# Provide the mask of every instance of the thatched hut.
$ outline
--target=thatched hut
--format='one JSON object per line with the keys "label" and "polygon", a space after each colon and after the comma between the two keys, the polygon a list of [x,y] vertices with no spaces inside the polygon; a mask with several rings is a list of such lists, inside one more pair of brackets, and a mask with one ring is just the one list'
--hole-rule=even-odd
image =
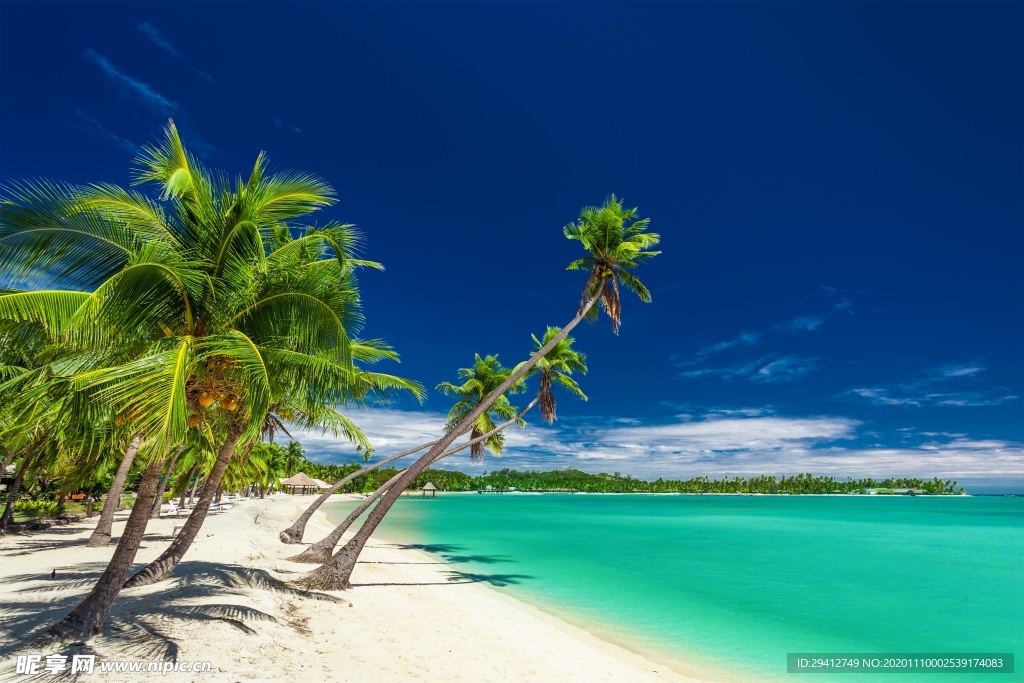
{"label": "thatched hut", "polygon": [[286,479],[281,479],[281,487],[289,489],[289,493],[294,494],[296,489],[300,489],[300,493],[304,494],[319,491],[319,485],[312,479],[303,472],[300,472]]}

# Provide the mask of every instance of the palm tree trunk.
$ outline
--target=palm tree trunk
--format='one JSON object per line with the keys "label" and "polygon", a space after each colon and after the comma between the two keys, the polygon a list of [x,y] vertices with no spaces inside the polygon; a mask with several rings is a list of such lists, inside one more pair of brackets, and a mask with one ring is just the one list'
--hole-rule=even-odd
{"label": "palm tree trunk", "polygon": [[346,589],[350,587],[349,579],[359,555],[369,538],[406,487],[443,452],[460,435],[472,429],[475,420],[493,405],[493,403],[518,381],[578,325],[600,297],[600,288],[579,310],[576,316],[556,335],[515,370],[509,377],[457,423],[451,430],[412,465],[400,479],[380,500],[354,537],[334,555],[331,561],[304,577],[301,583],[310,589],[331,590]]}
{"label": "palm tree trunk", "polygon": [[188,506],[192,506],[194,501],[198,486],[199,481],[201,477],[198,470],[197,470],[194,481],[190,490],[187,502]]}
{"label": "palm tree trunk", "polygon": [[151,518],[159,518],[162,506],[164,493],[166,489],[167,483],[173,471],[174,466],[183,451],[184,445],[180,445],[168,463],[160,480],[158,487],[157,492],[150,515]]}
{"label": "palm tree trunk", "polygon": [[27,468],[30,458],[26,455],[16,473],[10,489],[8,493],[6,504],[2,515],[0,515],[0,532],[6,532],[8,528],[13,521],[14,506],[18,498],[24,478],[24,474]]}
{"label": "palm tree trunk", "polygon": [[[334,548],[340,540],[344,533],[372,503],[378,499],[397,482],[405,471],[401,471],[380,487],[359,506],[339,525],[326,537],[298,555],[286,559],[297,562],[323,564],[331,561]],[[517,422],[538,403],[536,398],[513,418],[499,425],[485,434],[478,436],[455,448],[449,449],[435,459],[435,462],[484,441],[499,432]]]}
{"label": "palm tree trunk", "polygon": [[4,455],[2,461],[0,461],[0,477],[6,472],[7,467],[15,457],[15,452],[12,450],[7,450]]}
{"label": "palm tree trunk", "polygon": [[139,450],[143,436],[141,432],[133,437],[120,464],[106,497],[102,511],[96,528],[87,542],[87,546],[95,547],[109,544],[111,540],[112,525],[114,514],[119,504],[122,491],[132,464]]}
{"label": "palm tree trunk", "polygon": [[232,426],[227,438],[202,489],[199,499],[180,532],[160,556],[133,576],[124,585],[125,589],[143,586],[168,578],[189,548],[197,535],[207,515],[211,503],[219,487],[225,471],[236,450],[237,444],[243,429],[242,425],[237,423]]}
{"label": "palm tree trunk", "polygon": [[[362,548],[386,512],[381,513],[375,525],[367,531],[367,526],[376,515],[384,501],[383,499],[374,509],[356,536],[326,563],[303,577],[298,583],[308,589],[327,590],[336,590],[350,587],[348,579]],[[516,422],[537,404],[539,399],[535,398],[513,418],[486,433],[472,439],[457,447],[441,453],[430,462],[421,466],[420,472],[433,463],[485,440]],[[395,475],[400,478],[390,486],[386,492],[377,490],[383,496],[393,494],[391,505],[419,473],[411,478],[407,475],[413,468],[409,468],[404,475]],[[354,555],[350,547],[365,531],[365,536]],[[413,465],[413,467],[421,464],[426,458],[429,452]],[[485,401],[489,399],[493,402],[498,397],[491,394]],[[544,348],[542,355],[550,349]],[[501,387],[495,392],[506,390]]]}
{"label": "palm tree trunk", "polygon": [[179,509],[184,507],[191,483],[192,478],[198,470],[199,464],[195,462],[188,471],[184,481],[184,486],[182,490],[178,505]]}
{"label": "palm tree trunk", "polygon": [[141,478],[137,500],[111,559],[96,585],[87,597],[63,620],[51,628],[40,640],[41,644],[81,641],[99,632],[107,618],[111,608],[128,574],[142,540],[149,517],[149,510],[155,495],[163,462],[160,458],[153,457]]}
{"label": "palm tree trunk", "polygon": [[281,532],[280,539],[283,543],[290,544],[301,543],[306,525],[316,510],[344,485],[357,478],[386,464],[421,450],[434,444],[435,440],[384,459],[379,462],[351,473],[334,484],[323,494],[314,501],[292,526]]}
{"label": "palm tree trunk", "polygon": [[394,476],[370,495],[354,510],[326,537],[298,555],[286,559],[297,562],[322,565],[330,561],[335,547],[349,527],[374,503],[404,474],[404,470]]}

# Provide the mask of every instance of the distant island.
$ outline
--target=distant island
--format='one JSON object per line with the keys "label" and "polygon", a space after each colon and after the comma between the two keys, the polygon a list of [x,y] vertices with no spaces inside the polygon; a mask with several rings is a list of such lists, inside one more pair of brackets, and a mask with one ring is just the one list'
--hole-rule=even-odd
{"label": "distant island", "polygon": [[573,469],[556,470],[544,472],[529,471],[523,472],[506,468],[475,476],[448,470],[427,470],[416,481],[417,486],[425,485],[428,481],[442,491],[497,491],[615,493],[675,493],[802,494],[961,495],[967,492],[954,481],[935,478],[929,481],[916,478],[840,480],[830,477],[807,474],[779,477],[764,475],[752,478],[734,477],[726,479],[711,479],[705,476],[683,480],[660,479],[649,481],[618,473],[593,474]]}
{"label": "distant island", "polygon": [[[593,474],[574,469],[566,469],[541,472],[503,468],[473,476],[456,470],[427,469],[416,478],[409,490],[418,489],[431,482],[439,491],[460,492],[489,491],[609,493],[760,494],[802,495],[813,494],[910,495],[963,495],[967,492],[954,480],[907,478],[889,478],[878,480],[872,478],[839,480],[830,476],[814,476],[810,473],[776,477],[768,474],[752,478],[736,477],[715,480],[705,476],[684,480],[662,479],[649,481],[616,472]],[[300,465],[309,476],[333,483],[362,467],[358,462],[341,465],[324,465],[306,460]],[[339,491],[348,493],[371,492],[397,473],[394,467],[367,473]]]}

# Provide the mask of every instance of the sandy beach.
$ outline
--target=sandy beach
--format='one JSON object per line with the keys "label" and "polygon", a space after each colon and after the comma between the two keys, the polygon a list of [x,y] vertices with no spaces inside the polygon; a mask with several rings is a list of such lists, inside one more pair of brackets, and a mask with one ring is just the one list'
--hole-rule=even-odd
{"label": "sandy beach", "polygon": [[[95,654],[97,670],[92,679],[133,682],[155,676],[168,681],[406,680],[435,678],[451,681],[710,681],[704,673],[680,671],[649,659],[504,594],[484,583],[459,574],[432,554],[373,539],[353,575],[353,590],[327,593],[304,592],[289,585],[311,567],[283,560],[302,548],[280,544],[276,534],[293,520],[313,497],[281,496],[238,503],[232,510],[209,517],[194,545],[170,581],[121,593],[103,634],[61,651],[65,655]],[[15,673],[17,655],[54,653],[33,649],[26,643],[68,612],[92,586],[114,549],[84,546],[96,518],[61,527],[0,538],[0,680],[27,678]],[[100,663],[114,661],[135,661],[210,662],[210,672],[126,673],[99,672]],[[137,559],[141,564],[155,558],[169,541],[174,519],[152,520]],[[315,540],[330,530],[322,513],[311,521],[305,538]],[[115,541],[128,514],[122,511],[114,525]]]}

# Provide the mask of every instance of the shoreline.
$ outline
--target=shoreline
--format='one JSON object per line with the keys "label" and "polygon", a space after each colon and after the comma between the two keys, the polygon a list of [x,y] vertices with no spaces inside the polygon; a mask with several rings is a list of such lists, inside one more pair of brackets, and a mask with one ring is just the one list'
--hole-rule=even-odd
{"label": "shoreline", "polygon": [[[513,496],[536,496],[559,495],[592,496],[650,496],[673,497],[754,497],[802,498],[817,497],[844,498],[852,497],[889,499],[920,498],[938,499],[953,498],[969,498],[973,496],[1012,497],[1024,497],[1024,493],[976,494],[967,493],[959,494],[878,494],[846,493],[757,493],[735,492],[705,492],[701,493],[685,492],[652,492],[642,491],[620,492],[554,491],[518,491],[482,492],[478,490],[466,491],[437,491],[436,496],[492,495]],[[353,495],[362,498],[362,494],[338,494],[342,495]],[[413,495],[403,497],[418,497]]]}
{"label": "shoreline", "polygon": [[[173,671],[166,674],[95,673],[97,681],[139,681],[154,675],[167,681],[240,680],[254,681],[333,680],[403,680],[437,674],[450,681],[559,680],[596,681],[710,681],[722,679],[702,671],[686,674],[552,614],[488,586],[486,579],[447,570],[429,552],[401,547],[384,539],[371,539],[353,576],[353,590],[320,593],[295,589],[290,583],[312,568],[283,559],[300,552],[303,546],[281,544],[276,537],[315,496],[279,496],[242,502],[229,511],[209,517],[196,542],[169,581],[121,593],[103,632],[83,643],[39,653],[24,644],[64,616],[88,592],[115,548],[87,548],[84,543],[92,529],[90,521],[0,538],[0,612],[6,627],[0,638],[0,678],[14,673],[16,654],[95,654],[98,661],[207,661],[212,665],[210,674]],[[137,559],[137,566],[155,558],[167,544],[175,519],[152,520]],[[315,540],[330,531],[326,515],[316,515],[308,526],[307,539]],[[117,514],[113,535],[122,533],[127,512]]]}
{"label": "shoreline", "polygon": [[[680,653],[668,645],[630,636],[612,625],[596,624],[581,616],[574,614],[570,608],[558,608],[545,603],[543,598],[531,595],[529,591],[513,587],[506,591],[485,583],[480,585],[502,602],[529,613],[536,618],[552,624],[562,630],[568,630],[578,637],[598,640],[602,646],[629,653],[646,664],[651,662],[671,671],[687,680],[720,683],[743,681],[749,683],[754,680],[749,672],[731,671],[724,666],[702,667],[694,664],[697,654]],[[347,500],[358,501],[363,499],[363,494],[338,494],[321,509],[331,519],[332,513],[329,503],[339,503]],[[401,542],[391,538],[378,529],[373,538],[394,545],[405,545]],[[405,552],[412,552],[432,561],[438,560],[439,556],[423,549],[410,549]],[[693,495],[689,494],[595,494],[590,495]],[[510,492],[522,496],[547,495],[533,492]],[[475,492],[452,492],[444,492],[444,495],[469,495]],[[339,523],[350,510],[345,510],[343,514],[337,512]],[[351,532],[347,532],[342,543],[350,537]],[[326,524],[322,534],[330,533]]]}

